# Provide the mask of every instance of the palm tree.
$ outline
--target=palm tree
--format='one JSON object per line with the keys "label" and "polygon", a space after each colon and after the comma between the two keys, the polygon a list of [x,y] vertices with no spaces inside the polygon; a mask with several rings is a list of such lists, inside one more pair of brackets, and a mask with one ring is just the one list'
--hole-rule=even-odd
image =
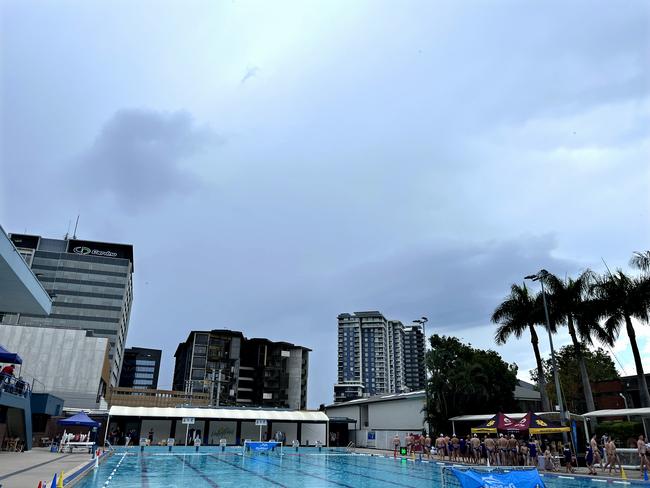
{"label": "palm tree", "polygon": [[606,319],[604,325],[607,332],[613,338],[618,337],[621,328],[624,323],[631,346],[637,373],[637,377],[640,391],[641,407],[650,407],[650,397],[637,342],[635,330],[632,323],[632,317],[644,323],[650,322],[650,276],[646,275],[640,276],[629,276],[618,269],[615,273],[608,272],[605,276],[597,278],[592,288],[595,295],[600,316]]}
{"label": "palm tree", "polygon": [[494,311],[490,321],[499,325],[495,334],[495,342],[499,345],[505,344],[511,335],[519,339],[527,329],[530,333],[532,346],[534,351],[538,373],[538,385],[540,392],[543,411],[550,411],[550,404],[547,391],[544,371],[538,344],[539,340],[534,325],[544,323],[539,298],[530,294],[525,284],[521,286],[513,283],[510,293]]}
{"label": "palm tree", "polygon": [[551,274],[546,275],[545,281],[549,290],[548,296],[549,306],[555,324],[565,323],[572,341],[580,371],[583,391],[586,403],[587,411],[595,411],[595,404],[583,352],[584,346],[593,344],[592,336],[595,336],[599,341],[611,345],[613,341],[604,328],[600,325],[594,312],[594,304],[589,298],[590,288],[595,276],[591,270],[585,270],[576,279],[568,278],[563,280]]}
{"label": "palm tree", "polygon": [[635,252],[633,256],[630,261],[630,265],[642,271],[646,272],[650,272],[650,251],[646,251],[644,252]]}

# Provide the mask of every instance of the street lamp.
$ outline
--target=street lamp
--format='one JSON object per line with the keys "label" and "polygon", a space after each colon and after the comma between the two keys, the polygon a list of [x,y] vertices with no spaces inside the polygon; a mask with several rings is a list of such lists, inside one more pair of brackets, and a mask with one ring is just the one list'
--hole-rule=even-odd
{"label": "street lamp", "polygon": [[[552,337],[550,319],[548,309],[544,284],[544,280],[548,277],[549,272],[543,269],[536,274],[525,276],[524,279],[535,281],[539,281],[541,285],[543,304],[551,352],[551,358],[557,399],[560,411],[561,423],[564,423],[566,417],[561,394],[561,390]],[[564,441],[565,445],[567,441],[566,433],[563,433]]]}
{"label": "street lamp", "polygon": [[428,378],[428,372],[426,366],[427,339],[426,332],[426,324],[428,321],[428,317],[423,316],[419,319],[412,320],[413,322],[419,324],[422,328],[424,339],[424,352],[425,356],[424,360],[425,384],[425,400],[427,412],[427,425],[429,433],[431,433],[430,417],[429,414],[430,410],[429,406],[430,404],[429,399],[430,401]]}

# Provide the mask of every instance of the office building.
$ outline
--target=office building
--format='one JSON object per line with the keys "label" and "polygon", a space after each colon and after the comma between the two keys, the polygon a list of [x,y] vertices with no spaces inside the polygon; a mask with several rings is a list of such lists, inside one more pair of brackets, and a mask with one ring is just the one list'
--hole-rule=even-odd
{"label": "office building", "polygon": [[412,391],[425,389],[426,374],[425,371],[425,343],[426,339],[421,326],[417,325],[404,327],[404,361],[405,385],[408,390]]}
{"label": "office building", "polygon": [[129,323],[132,300],[133,249],[131,245],[86,241],[71,238],[51,239],[33,235],[11,234],[10,239],[53,300],[51,313],[47,315],[39,313],[3,314],[2,324],[35,327],[77,329],[90,332],[92,336],[107,338],[109,346],[109,386],[117,386],[119,380]]}
{"label": "office building", "polygon": [[379,311],[364,311],[366,312],[345,313],[338,315],[338,373],[337,382],[334,386],[334,397],[337,402],[389,393],[400,393],[413,390],[417,382],[414,377],[424,376],[424,354],[418,357],[418,349],[411,347],[412,340],[417,335],[412,330],[418,326],[406,327],[399,321],[386,319]]}
{"label": "office building", "polygon": [[118,387],[153,389],[157,389],[162,350],[133,347],[125,349],[123,363]]}
{"label": "office building", "polygon": [[267,339],[258,338],[246,339],[241,332],[226,330],[213,330],[211,331],[191,331],[186,342],[180,343],[175,354],[175,365],[173,385],[174,390],[197,392],[207,392],[210,396],[210,403],[214,405],[227,405],[273,407],[300,409],[306,408],[307,398],[308,361],[310,349],[285,342],[274,342]]}

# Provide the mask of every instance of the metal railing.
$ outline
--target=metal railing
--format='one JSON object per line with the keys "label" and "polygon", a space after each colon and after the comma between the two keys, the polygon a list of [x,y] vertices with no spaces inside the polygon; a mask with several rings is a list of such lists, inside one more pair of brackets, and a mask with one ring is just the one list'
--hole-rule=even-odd
{"label": "metal railing", "polygon": [[0,391],[10,393],[19,396],[26,397],[30,395],[31,389],[30,384],[25,381],[21,378],[17,378],[11,375],[0,373]]}
{"label": "metal railing", "polygon": [[181,405],[190,404],[194,406],[209,406],[209,395],[206,393],[189,393],[181,391],[134,388],[125,388],[115,387],[109,389],[106,401],[112,406],[168,407],[175,407]]}

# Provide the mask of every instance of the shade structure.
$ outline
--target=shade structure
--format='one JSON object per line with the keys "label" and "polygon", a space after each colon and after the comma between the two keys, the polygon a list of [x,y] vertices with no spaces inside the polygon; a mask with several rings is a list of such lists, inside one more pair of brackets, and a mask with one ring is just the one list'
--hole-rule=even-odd
{"label": "shade structure", "polygon": [[571,430],[569,426],[563,426],[560,424],[542,419],[532,412],[529,412],[523,420],[528,419],[528,428],[529,434],[546,434],[568,432]]}
{"label": "shade structure", "polygon": [[0,344],[0,363],[22,364],[22,360],[20,356],[16,353],[12,353],[7,350]]}
{"label": "shade structure", "polygon": [[471,429],[471,433],[496,433],[499,431],[518,432],[521,430],[514,426],[518,423],[503,413],[499,412],[490,419],[478,426]]}
{"label": "shade structure", "polygon": [[71,426],[99,427],[100,423],[95,421],[89,418],[85,413],[81,412],[68,418],[58,420],[58,425]]}

